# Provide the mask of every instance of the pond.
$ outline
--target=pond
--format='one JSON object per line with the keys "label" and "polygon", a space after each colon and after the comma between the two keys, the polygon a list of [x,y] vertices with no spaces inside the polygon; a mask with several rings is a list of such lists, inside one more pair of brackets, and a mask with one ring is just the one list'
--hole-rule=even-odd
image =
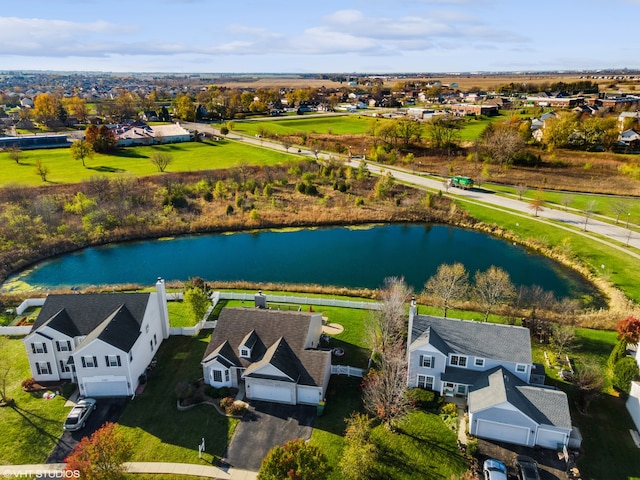
{"label": "pond", "polygon": [[444,225],[391,224],[360,227],[340,227],[287,230],[268,230],[227,234],[210,234],[117,244],[90,248],[44,261],[33,268],[12,277],[2,286],[5,291],[27,284],[32,288],[47,288],[134,283],[151,286],[159,275],[167,280],[187,280],[196,276],[211,281],[232,281],[269,282],[378,288],[388,276],[401,276],[418,292],[442,263],[462,262],[471,275],[494,265],[508,271],[515,285],[537,285],[555,293],[556,297],[596,295],[595,289],[575,272],[525,248],[480,232]]}

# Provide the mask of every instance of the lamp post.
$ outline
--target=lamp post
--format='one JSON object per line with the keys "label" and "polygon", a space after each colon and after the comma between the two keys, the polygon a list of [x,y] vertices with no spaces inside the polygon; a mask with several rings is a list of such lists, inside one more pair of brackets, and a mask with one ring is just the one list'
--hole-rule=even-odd
{"label": "lamp post", "polygon": [[629,227],[630,216],[630,212],[628,212],[628,215],[626,225],[627,230]]}

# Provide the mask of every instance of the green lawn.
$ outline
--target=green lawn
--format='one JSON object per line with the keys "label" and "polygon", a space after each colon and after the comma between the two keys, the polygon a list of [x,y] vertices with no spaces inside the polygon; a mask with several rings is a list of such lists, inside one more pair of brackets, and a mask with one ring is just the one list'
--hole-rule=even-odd
{"label": "green lawn", "polygon": [[0,152],[0,163],[3,173],[0,179],[0,186],[10,184],[19,184],[35,186],[44,184],[36,171],[36,161],[40,160],[50,171],[47,177],[47,183],[71,183],[83,181],[94,175],[104,174],[110,177],[123,174],[142,176],[158,174],[157,168],[149,161],[154,152],[169,153],[172,157],[172,162],[165,172],[195,171],[226,168],[236,166],[243,162],[247,162],[253,165],[270,165],[287,162],[294,157],[285,153],[251,146],[238,142],[222,140],[216,142],[191,142],[149,147],[128,147],[109,155],[97,154],[92,158],[85,160],[86,167],[82,166],[81,162],[73,160],[69,149],[29,150],[22,152],[19,165],[9,158],[9,153]]}
{"label": "green lawn", "polygon": [[[191,381],[202,377],[201,360],[209,340],[209,334],[202,334],[197,337],[184,337],[176,336],[164,341],[158,353],[158,364],[155,370],[151,373],[148,384],[143,394],[130,401],[119,422],[128,438],[136,446],[133,461],[160,461],[210,464],[214,459],[222,456],[232,436],[238,421],[219,415],[213,406],[201,405],[183,412],[177,410],[176,406],[177,398],[174,392],[177,382],[182,380]],[[197,447],[204,436],[206,449],[203,459],[199,459]]]}
{"label": "green lawn", "polygon": [[600,243],[578,234],[557,228],[551,228],[546,224],[518,215],[474,205],[463,201],[459,201],[465,210],[475,218],[490,225],[495,224],[514,233],[524,240],[535,239],[552,247],[568,251],[570,255],[578,259],[590,269],[594,274],[603,276],[625,293],[627,297],[637,302],[640,301],[640,285],[637,280],[636,273],[640,268],[640,260],[630,256],[623,252]]}
{"label": "green lawn", "polygon": [[197,322],[193,317],[184,302],[180,301],[171,301],[167,303],[169,315],[170,326],[173,328],[190,327],[194,326]]}
{"label": "green lawn", "polygon": [[44,463],[63,432],[63,422],[71,408],[63,406],[67,399],[63,396],[72,392],[65,392],[49,400],[42,398],[43,392],[35,393],[25,393],[21,387],[21,381],[32,377],[27,358],[25,347],[21,337],[10,337],[7,343],[7,348],[0,352],[2,356],[8,358],[12,365],[7,378],[7,395],[15,400],[15,408],[8,407],[0,408],[0,423],[2,430],[0,437],[0,464],[29,464]]}
{"label": "green lawn", "polygon": [[243,134],[254,135],[263,129],[265,129],[272,134],[285,135],[294,135],[302,132],[324,134],[331,133],[336,135],[349,134],[363,134],[367,131],[369,123],[374,119],[370,117],[359,116],[353,115],[345,116],[317,117],[311,118],[297,117],[279,120],[249,121],[234,121],[234,131]]}

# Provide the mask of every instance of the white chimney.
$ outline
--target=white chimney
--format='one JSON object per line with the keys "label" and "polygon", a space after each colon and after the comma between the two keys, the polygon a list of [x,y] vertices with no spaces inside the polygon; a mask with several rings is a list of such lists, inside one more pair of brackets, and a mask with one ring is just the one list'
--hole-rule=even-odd
{"label": "white chimney", "polygon": [[169,314],[168,315],[167,297],[165,285],[165,281],[160,277],[158,277],[156,287],[161,324],[162,326],[163,338],[166,339],[168,338],[170,333]]}

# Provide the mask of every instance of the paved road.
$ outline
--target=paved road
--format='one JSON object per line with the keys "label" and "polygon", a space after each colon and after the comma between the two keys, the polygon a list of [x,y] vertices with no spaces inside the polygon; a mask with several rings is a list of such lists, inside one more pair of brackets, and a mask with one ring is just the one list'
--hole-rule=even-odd
{"label": "paved road", "polygon": [[[593,217],[586,219],[584,213],[577,211],[567,211],[545,207],[535,217],[528,202],[499,195],[489,190],[478,188],[467,190],[450,187],[448,195],[461,198],[487,206],[492,206],[498,209],[510,211],[529,219],[534,219],[571,232],[583,235],[624,252],[636,258],[640,258],[640,253],[636,250],[640,248],[640,233],[626,228],[626,224],[621,223],[616,225],[599,220]],[[405,169],[378,164],[367,160],[368,169],[375,174],[384,174],[389,171],[398,180],[421,187],[444,191],[443,182]],[[305,147],[294,146],[287,150],[279,143],[259,138],[239,134],[235,132],[231,132],[226,138],[254,145],[259,147],[277,150],[294,154],[300,149],[299,155],[327,160],[331,158],[347,159],[343,156],[314,151]],[[204,124],[189,123],[182,126],[220,136],[219,125],[212,126]],[[360,160],[352,160],[349,164],[354,167],[358,167]]]}
{"label": "paved road", "polygon": [[316,410],[315,406],[295,405],[297,406],[279,404],[271,402],[256,402],[252,401],[250,410],[243,418],[236,428],[231,442],[224,457],[223,461],[233,467],[253,471],[258,471],[263,459],[274,446],[284,444],[288,441],[299,438],[310,439],[316,415]]}

